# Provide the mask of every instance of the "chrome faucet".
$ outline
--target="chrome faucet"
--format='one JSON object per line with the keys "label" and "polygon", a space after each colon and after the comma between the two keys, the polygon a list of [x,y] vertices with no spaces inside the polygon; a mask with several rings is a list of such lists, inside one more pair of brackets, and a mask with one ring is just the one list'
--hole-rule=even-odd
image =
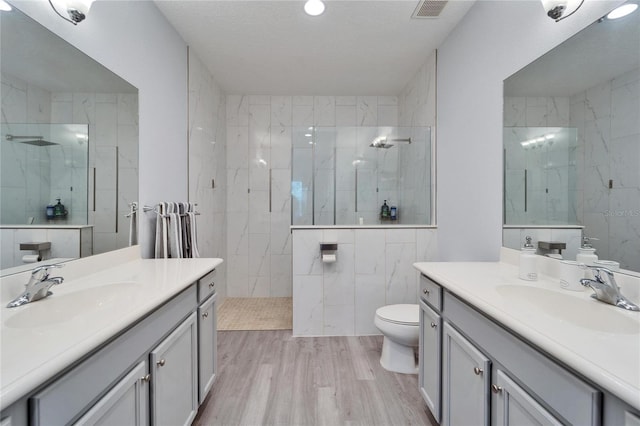
{"label": "chrome faucet", "polygon": [[9,308],[20,306],[46,297],[52,294],[49,290],[52,286],[60,284],[64,281],[64,277],[49,277],[50,270],[54,268],[60,268],[64,266],[63,264],[52,264],[48,265],[43,265],[32,270],[30,280],[25,286],[25,291],[6,306]]}
{"label": "chrome faucet", "polygon": [[613,272],[606,268],[584,265],[583,268],[593,270],[595,280],[584,278],[579,281],[583,286],[588,287],[594,290],[595,294],[592,294],[592,297],[603,302],[614,305],[621,308],[633,311],[640,311],[639,307],[630,301],[620,293],[620,290],[615,280]]}

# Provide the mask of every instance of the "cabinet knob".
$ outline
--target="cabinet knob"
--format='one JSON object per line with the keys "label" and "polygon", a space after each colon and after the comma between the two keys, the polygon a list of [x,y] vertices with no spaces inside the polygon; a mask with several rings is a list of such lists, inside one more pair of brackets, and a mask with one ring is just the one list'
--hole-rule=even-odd
{"label": "cabinet knob", "polygon": [[211,282],[208,286],[209,288],[213,288],[215,286],[215,282]]}
{"label": "cabinet knob", "polygon": [[143,381],[144,382],[150,382],[151,376],[152,375],[148,374],[144,376],[139,379]]}
{"label": "cabinet knob", "polygon": [[482,375],[483,371],[484,370],[478,367],[474,367],[474,370],[473,370],[476,375]]}
{"label": "cabinet knob", "polygon": [[165,364],[165,359],[160,359],[157,363],[157,365],[162,366],[166,365]]}
{"label": "cabinet knob", "polygon": [[429,290],[425,288],[423,291],[424,294],[429,295],[430,293],[430,291]]}
{"label": "cabinet knob", "polygon": [[503,388],[493,383],[491,387],[493,392],[497,394],[502,392]]}
{"label": "cabinet knob", "polygon": [[202,315],[203,320],[204,319],[208,318],[209,313],[208,312],[204,312]]}
{"label": "cabinet knob", "polygon": [[437,326],[437,324],[433,322],[430,323],[432,324],[430,324],[432,328],[436,328]]}

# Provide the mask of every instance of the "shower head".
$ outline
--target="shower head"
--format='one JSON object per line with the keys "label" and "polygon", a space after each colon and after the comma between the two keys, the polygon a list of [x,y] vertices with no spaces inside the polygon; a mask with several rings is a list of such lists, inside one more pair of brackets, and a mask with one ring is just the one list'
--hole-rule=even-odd
{"label": "shower head", "polygon": [[37,146],[41,146],[60,145],[57,143],[47,141],[41,136],[19,136],[8,134],[6,134],[6,140],[11,141],[17,140],[16,142]]}
{"label": "shower head", "polygon": [[411,142],[411,138],[397,139],[390,139],[386,137],[377,137],[377,138],[373,140],[371,144],[369,145],[370,147],[388,149],[394,146],[393,142],[402,142],[410,144]]}

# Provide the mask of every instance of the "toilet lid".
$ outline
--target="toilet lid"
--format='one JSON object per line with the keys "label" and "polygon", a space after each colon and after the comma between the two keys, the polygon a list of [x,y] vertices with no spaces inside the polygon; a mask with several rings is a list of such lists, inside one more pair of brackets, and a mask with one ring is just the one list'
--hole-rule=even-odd
{"label": "toilet lid", "polygon": [[416,304],[396,304],[381,307],[376,310],[376,315],[381,319],[393,323],[407,325],[419,325],[419,306]]}

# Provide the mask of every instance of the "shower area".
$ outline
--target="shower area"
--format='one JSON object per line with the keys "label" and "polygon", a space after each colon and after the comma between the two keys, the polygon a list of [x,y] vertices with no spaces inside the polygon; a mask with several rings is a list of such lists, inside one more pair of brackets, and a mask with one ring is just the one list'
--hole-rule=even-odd
{"label": "shower area", "polygon": [[[32,225],[45,224],[68,225],[86,225],[88,217],[88,184],[89,126],[85,124],[36,124],[2,123],[0,134],[2,139],[0,143],[1,176],[0,185],[0,225]],[[64,206],[64,213],[55,216],[47,215],[47,206],[56,206],[58,198]]]}
{"label": "shower area", "polygon": [[[292,128],[291,221],[293,226],[315,225],[320,226],[340,225],[344,226],[399,225],[430,225],[433,216],[431,199],[433,183],[431,168],[432,148],[430,127],[330,127],[310,126]],[[381,215],[381,209],[385,202],[393,214]]]}
{"label": "shower area", "polygon": [[574,225],[578,223],[576,208],[577,186],[577,168],[576,170],[578,140],[576,128],[562,127],[504,127],[504,225]]}

